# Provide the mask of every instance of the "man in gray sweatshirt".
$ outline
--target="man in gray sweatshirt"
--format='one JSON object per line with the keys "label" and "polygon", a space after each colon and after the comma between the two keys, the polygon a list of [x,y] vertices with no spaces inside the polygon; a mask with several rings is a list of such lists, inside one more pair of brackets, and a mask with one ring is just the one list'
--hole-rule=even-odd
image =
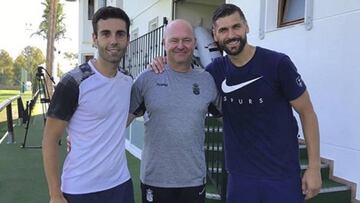
{"label": "man in gray sweatshirt", "polygon": [[[145,71],[137,77],[132,87],[130,113],[136,116],[138,112],[145,112],[145,128],[144,147],[142,153],[140,176],[143,202],[150,202],[163,203],[174,202],[201,203],[205,202],[206,167],[204,149],[205,134],[204,129],[206,115],[210,104],[218,106],[218,93],[212,76],[207,71],[191,68],[192,57],[196,42],[192,27],[186,20],[174,20],[167,25],[164,36],[164,45],[167,55],[167,64],[163,73],[159,75],[153,71]],[[213,114],[220,114],[216,110]]]}

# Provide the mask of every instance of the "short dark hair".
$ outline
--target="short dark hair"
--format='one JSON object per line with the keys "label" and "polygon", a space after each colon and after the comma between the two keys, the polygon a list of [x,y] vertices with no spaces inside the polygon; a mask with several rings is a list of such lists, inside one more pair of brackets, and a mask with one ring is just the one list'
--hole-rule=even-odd
{"label": "short dark hair", "polygon": [[94,34],[97,35],[97,31],[98,29],[97,24],[100,19],[105,20],[111,18],[117,18],[125,21],[127,29],[127,36],[129,36],[130,19],[129,18],[127,14],[121,9],[117,7],[107,6],[108,7],[103,7],[97,10],[92,19],[92,23],[93,29]]}
{"label": "short dark hair", "polygon": [[237,6],[233,4],[223,4],[215,10],[213,14],[212,21],[213,26],[214,26],[216,21],[220,18],[225,17],[231,15],[236,12],[238,12],[241,18],[246,22],[246,19],[244,14],[241,9]]}

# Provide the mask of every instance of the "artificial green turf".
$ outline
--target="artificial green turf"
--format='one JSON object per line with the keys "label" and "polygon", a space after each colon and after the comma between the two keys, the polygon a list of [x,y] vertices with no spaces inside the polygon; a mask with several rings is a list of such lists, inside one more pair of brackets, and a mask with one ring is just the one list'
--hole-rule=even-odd
{"label": "artificial green turf", "polygon": [[[25,131],[24,126],[18,126],[14,128],[14,131],[16,144],[7,144],[4,141],[0,146],[0,189],[1,191],[0,202],[5,203],[18,203],[27,202],[31,203],[40,202],[48,202],[48,192],[43,169],[41,153],[41,149],[34,149],[20,148],[23,141]],[[43,124],[42,114],[32,117],[28,132],[29,132],[26,146],[38,146],[41,144]],[[65,152],[64,146],[61,146],[61,160],[63,160]]]}

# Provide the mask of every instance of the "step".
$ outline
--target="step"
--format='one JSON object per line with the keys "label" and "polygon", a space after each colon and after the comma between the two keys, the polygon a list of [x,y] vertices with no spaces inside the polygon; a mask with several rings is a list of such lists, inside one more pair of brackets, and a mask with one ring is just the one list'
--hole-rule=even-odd
{"label": "step", "polygon": [[[208,165],[208,171],[212,173],[217,173],[217,172],[221,173],[222,171],[222,163],[217,160],[212,164],[210,162]],[[329,173],[330,169],[327,163],[321,163],[321,174],[323,179],[329,177]],[[307,160],[300,160],[300,165],[301,173],[303,174],[308,167]],[[215,167],[218,166],[220,167]]]}
{"label": "step", "polygon": [[[217,161],[213,163],[214,164],[209,163],[208,170],[210,172],[222,172],[221,166],[222,168],[222,163]],[[330,170],[328,164],[322,163],[321,164],[321,174],[323,178],[329,177],[329,172]],[[300,165],[301,173],[303,174],[308,167],[306,160],[303,160],[304,163],[300,163]],[[218,166],[220,167],[215,167]]]}
{"label": "step", "polygon": [[[328,164],[322,162],[320,166],[322,179],[323,184],[319,194],[314,198],[310,200],[306,201],[306,203],[351,203],[351,187],[334,181],[329,179],[330,173],[330,168]],[[208,164],[208,173],[212,178],[216,178],[216,176],[223,172],[222,167],[215,167],[218,166],[222,166],[223,154],[223,148],[221,144],[217,144],[222,141],[222,128],[218,127],[209,127],[207,130],[206,139],[207,141],[204,147],[206,151],[207,158],[206,159],[208,163],[210,159],[215,159],[214,165]],[[303,143],[299,143],[299,159],[301,171],[302,175],[308,167],[307,152],[306,145]],[[208,181],[207,188],[207,199],[219,200],[220,196],[216,191],[216,187]],[[222,181],[220,179],[220,184]]]}
{"label": "step", "polygon": [[222,152],[223,151],[223,147],[219,144],[217,145],[213,144],[215,145],[210,145],[204,146],[205,150],[211,151]]}
{"label": "step", "polygon": [[223,131],[223,130],[222,126],[219,126],[214,125],[206,127],[205,128],[205,132],[207,132],[214,133],[212,132],[218,133],[222,133]]}
{"label": "step", "polygon": [[213,144],[216,145],[221,145],[223,142],[223,133],[217,132],[206,132],[205,135],[205,143],[209,145]]}
{"label": "step", "polygon": [[323,182],[322,187],[319,194],[315,197],[305,202],[310,203],[351,203],[351,189],[349,186],[333,181],[329,179],[324,179]]}
{"label": "step", "polygon": [[208,172],[210,172],[212,174],[218,173],[222,173],[222,167],[208,167]]}
{"label": "step", "polygon": [[[321,166],[321,175],[323,180],[326,179],[328,179],[330,174],[330,170],[329,165],[325,163],[321,163],[320,168]],[[303,175],[305,171],[308,167],[308,160],[300,160],[300,164],[301,174]]]}
{"label": "step", "polygon": [[[214,184],[208,179],[210,178],[208,178],[206,186],[206,200],[207,198],[206,202],[208,203],[209,202],[221,202],[221,195],[219,194],[220,190],[218,190]],[[213,201],[208,201],[211,200]]]}
{"label": "step", "polygon": [[299,159],[306,159],[308,158],[307,153],[307,149],[305,144],[299,144]]}
{"label": "step", "polygon": [[[221,202],[221,196],[219,194],[211,193],[206,192],[206,203],[213,202]],[[212,201],[207,201],[209,200],[214,200]]]}

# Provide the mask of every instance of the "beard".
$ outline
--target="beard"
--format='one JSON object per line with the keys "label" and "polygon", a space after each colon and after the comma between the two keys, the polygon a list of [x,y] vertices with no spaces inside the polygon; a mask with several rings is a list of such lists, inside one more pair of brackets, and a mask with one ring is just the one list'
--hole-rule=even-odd
{"label": "beard", "polygon": [[[221,50],[225,51],[226,54],[233,56],[237,55],[242,52],[244,48],[246,43],[247,43],[247,37],[245,34],[245,37],[241,38],[243,37],[232,38],[225,41],[221,43],[219,43],[219,46]],[[227,45],[235,41],[236,43],[236,41],[240,43],[236,49],[231,49],[227,47]]]}
{"label": "beard", "polygon": [[118,53],[113,54],[109,53],[108,52],[105,48],[98,48],[98,53],[101,58],[106,61],[110,63],[117,64],[119,64],[122,59],[124,56],[126,52],[127,48],[125,47],[126,48],[121,48]]}

